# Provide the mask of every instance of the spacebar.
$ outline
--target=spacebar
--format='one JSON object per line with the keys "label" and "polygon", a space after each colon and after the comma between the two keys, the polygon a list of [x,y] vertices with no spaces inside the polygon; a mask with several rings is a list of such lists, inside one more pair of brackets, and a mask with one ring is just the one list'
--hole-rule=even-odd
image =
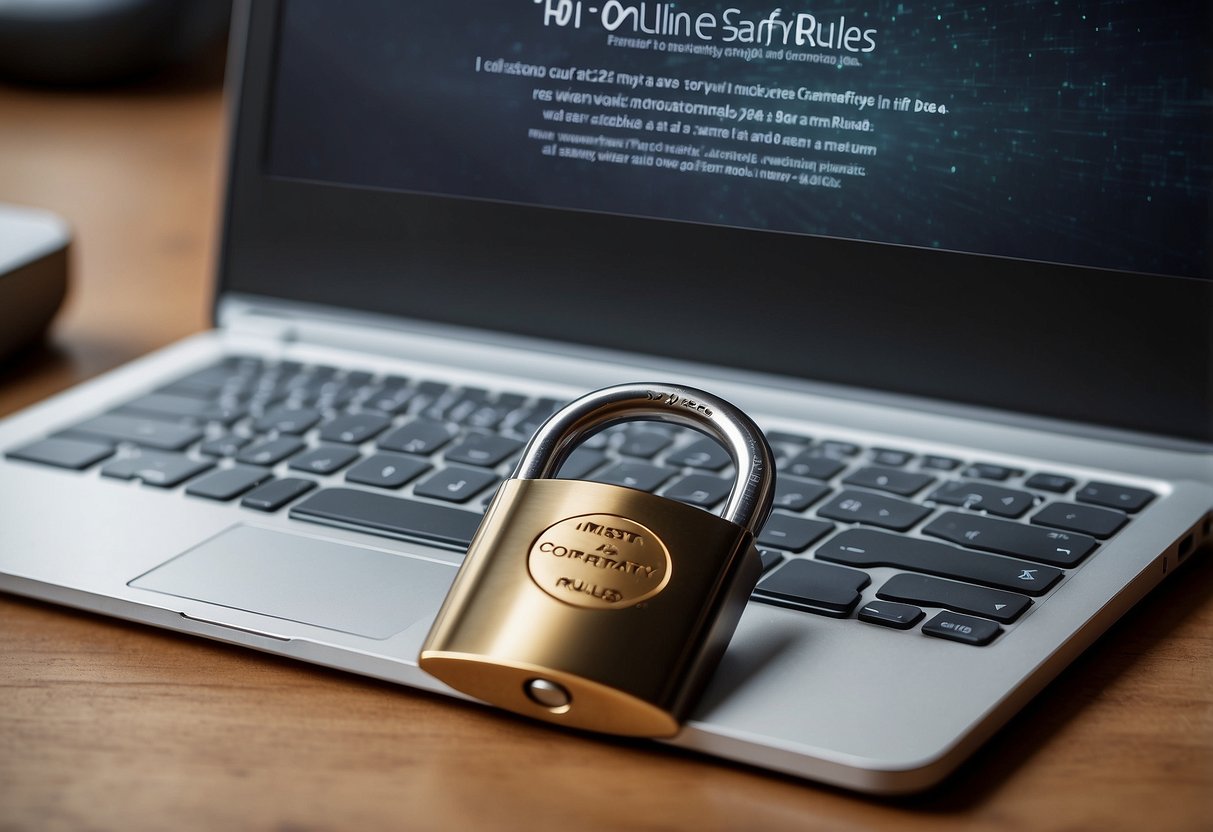
{"label": "spacebar", "polygon": [[344,488],[332,488],[319,491],[290,509],[291,518],[395,538],[421,541],[463,551],[467,549],[482,518],[478,513],[403,498]]}

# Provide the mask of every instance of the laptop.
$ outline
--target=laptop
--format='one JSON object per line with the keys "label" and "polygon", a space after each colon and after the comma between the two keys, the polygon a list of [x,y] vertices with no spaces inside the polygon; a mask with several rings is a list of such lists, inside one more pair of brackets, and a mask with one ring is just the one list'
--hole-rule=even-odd
{"label": "laptop", "polygon": [[[742,408],[760,424],[777,456],[775,511],[757,536],[764,571],[723,659],[673,746],[863,792],[908,793],[938,784],[1119,617],[1209,541],[1213,517],[1213,279],[1210,246],[1213,163],[1209,4],[1120,2],[1090,7],[873,3],[800,6],[564,0],[351,4],[290,0],[238,7],[229,75],[234,129],[212,328],[0,422],[0,586],[6,591],[252,648],[458,697],[417,667],[417,655],[494,488],[509,475],[525,440],[562,403],[616,382],[667,381],[708,390]],[[688,429],[634,422],[586,438],[558,475],[623,484],[716,512],[732,486],[733,467],[720,446]]]}

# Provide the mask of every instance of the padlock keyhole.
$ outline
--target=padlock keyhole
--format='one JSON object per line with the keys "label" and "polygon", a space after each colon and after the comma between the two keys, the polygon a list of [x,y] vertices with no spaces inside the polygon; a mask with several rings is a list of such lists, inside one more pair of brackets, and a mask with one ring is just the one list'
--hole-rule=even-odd
{"label": "padlock keyhole", "polygon": [[568,711],[571,705],[571,696],[566,688],[554,682],[540,678],[535,678],[524,683],[524,690],[529,698],[537,704],[550,710],[554,713],[563,713]]}

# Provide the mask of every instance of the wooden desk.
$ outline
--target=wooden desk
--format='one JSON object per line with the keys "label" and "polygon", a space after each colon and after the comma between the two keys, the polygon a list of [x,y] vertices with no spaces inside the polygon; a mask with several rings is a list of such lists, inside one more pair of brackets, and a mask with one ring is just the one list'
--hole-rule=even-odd
{"label": "wooden desk", "polygon": [[[1213,558],[1195,556],[1184,572],[1123,621],[940,790],[908,801],[877,801],[677,752],[570,735],[402,688],[6,595],[0,603],[0,828],[526,829],[865,829],[869,828],[1015,830],[1060,829],[1207,830],[1213,827]],[[4,414],[206,326],[210,273],[218,223],[224,113],[215,87],[158,87],[87,94],[0,89],[0,200],[43,206],[67,216],[77,231],[72,292],[48,347],[0,371],[0,412]]]}

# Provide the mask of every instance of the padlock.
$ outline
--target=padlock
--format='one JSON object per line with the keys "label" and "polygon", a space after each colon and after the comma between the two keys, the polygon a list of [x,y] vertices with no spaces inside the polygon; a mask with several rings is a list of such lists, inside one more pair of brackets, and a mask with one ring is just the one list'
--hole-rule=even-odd
{"label": "padlock", "polygon": [[[420,667],[456,690],[511,711],[566,726],[620,735],[661,737],[675,735],[728,644],[762,569],[753,538],[770,513],[774,487],[773,455],[761,430],[739,409],[710,393],[671,384],[628,384],[601,389],[575,401],[548,418],[526,446],[514,475],[498,488],[419,656]],[[653,420],[693,427],[718,440],[730,452],[737,476],[721,516],[684,503],[620,485],[553,478],[578,441],[613,424],[636,420]]]}

